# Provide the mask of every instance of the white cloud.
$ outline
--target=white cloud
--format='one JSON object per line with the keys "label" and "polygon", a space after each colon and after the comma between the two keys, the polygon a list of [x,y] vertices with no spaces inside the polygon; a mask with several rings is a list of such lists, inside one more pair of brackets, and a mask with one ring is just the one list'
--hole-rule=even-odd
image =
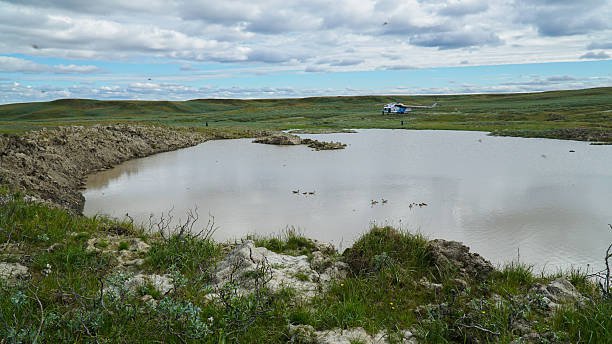
{"label": "white cloud", "polygon": [[452,0],[445,4],[439,12],[440,14],[454,17],[457,16],[461,16],[478,13],[488,10],[489,5],[487,1],[479,0]]}
{"label": "white cloud", "polygon": [[[223,1],[201,0],[111,0],[93,1],[67,0],[0,0],[0,71],[5,73],[54,74],[66,83],[88,73],[101,73],[98,61],[120,63],[174,64],[176,73],[189,81],[231,75],[230,69],[253,75],[292,71],[296,73],[406,69],[463,65],[469,62],[470,66],[516,63],[527,63],[609,58],[612,9],[612,0],[557,1],[547,0],[512,0],[496,1],[474,0],[293,0],[241,0]],[[170,82],[148,87],[123,74],[122,86],[108,85],[95,88],[99,95],[113,94],[117,96],[166,91],[177,97],[194,90],[169,87]],[[268,94],[260,90],[248,90],[245,94]],[[225,65],[213,73],[208,70],[220,63]],[[53,65],[39,63],[53,57]],[[234,94],[232,89],[225,89],[226,94]]]}
{"label": "white cloud", "polygon": [[45,66],[35,63],[31,61],[18,58],[11,57],[5,56],[0,56],[0,72],[17,72],[30,73],[41,72],[45,70]]}
{"label": "white cloud", "polygon": [[96,57],[109,59],[142,55],[182,58],[198,60],[225,61],[244,60],[249,49],[245,47],[187,34],[172,28],[166,28],[154,23],[138,24],[136,20],[129,20],[118,18],[112,20],[104,18],[56,12],[48,13],[40,9],[4,4],[0,1],[0,42],[0,51],[7,53],[13,52],[62,57]]}
{"label": "white cloud", "polygon": [[60,64],[52,67],[51,70],[55,71],[57,73],[94,73],[102,71],[98,67],[91,65],[77,65],[73,64],[65,65]]}
{"label": "white cloud", "polygon": [[518,21],[532,25],[537,29],[539,33],[545,36],[561,36],[583,34],[599,31],[611,28],[609,19],[612,14],[612,7],[609,0],[554,1],[550,0],[515,0],[517,10],[515,14]]}
{"label": "white cloud", "polygon": [[588,52],[580,56],[581,59],[609,59],[611,56],[605,52],[603,51],[601,51],[596,53],[594,52]]}
{"label": "white cloud", "polygon": [[6,56],[0,56],[0,72],[15,73],[47,73],[70,74],[72,73],[81,74],[101,72],[101,69],[92,65],[77,65],[73,64],[67,65],[46,65],[37,63],[29,60]]}
{"label": "white cloud", "polygon": [[410,43],[420,46],[429,47],[436,47],[440,49],[453,49],[476,46],[493,45],[498,45],[502,43],[502,40],[493,32],[480,28],[469,28],[465,30],[460,29],[451,31],[444,32],[417,34],[410,39]]}
{"label": "white cloud", "polygon": [[612,41],[604,41],[600,42],[593,42],[586,48],[590,50],[595,49],[612,49]]}

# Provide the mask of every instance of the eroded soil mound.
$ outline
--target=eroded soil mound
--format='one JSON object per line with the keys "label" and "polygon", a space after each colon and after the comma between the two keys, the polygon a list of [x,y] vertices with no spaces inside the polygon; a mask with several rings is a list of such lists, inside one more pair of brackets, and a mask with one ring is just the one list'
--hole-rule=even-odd
{"label": "eroded soil mound", "polygon": [[479,279],[485,279],[490,273],[494,271],[492,264],[477,253],[470,252],[470,248],[459,242],[436,239],[429,242],[430,248],[431,256],[435,265],[440,269],[444,270],[449,269],[457,270],[463,276]]}
{"label": "eroded soil mound", "polygon": [[28,192],[32,196],[48,201],[79,213],[83,210],[84,199],[79,190],[83,185],[85,176],[95,171],[109,168],[127,160],[195,145],[208,139],[207,135],[194,131],[148,126],[124,125],[97,125],[92,127],[74,126],[62,127],[51,130],[44,129],[30,132],[18,137],[0,137],[0,184],[6,184]]}
{"label": "eroded soil mound", "polygon": [[303,139],[296,135],[285,133],[280,134],[276,134],[268,136],[255,139],[253,142],[254,143],[277,145],[299,145],[303,144],[318,151],[323,150],[327,150],[344,149],[347,145],[339,142],[328,142],[320,141],[313,139]]}
{"label": "eroded soil mound", "polygon": [[268,144],[275,145],[299,145],[303,142],[299,136],[288,134],[276,134],[272,135],[253,140],[254,143]]}

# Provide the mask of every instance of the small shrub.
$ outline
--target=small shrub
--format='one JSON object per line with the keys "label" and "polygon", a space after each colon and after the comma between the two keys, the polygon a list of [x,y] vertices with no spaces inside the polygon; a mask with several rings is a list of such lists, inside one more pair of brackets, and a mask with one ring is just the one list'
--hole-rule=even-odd
{"label": "small shrub", "polygon": [[521,291],[528,290],[535,282],[535,278],[532,271],[533,267],[529,265],[520,263],[513,262],[506,265],[500,270],[495,270],[492,275],[493,285],[494,289],[515,294]]}
{"label": "small shrub", "polygon": [[118,251],[128,250],[130,246],[130,244],[129,243],[125,241],[121,241],[118,246]]}
{"label": "small shrub", "polygon": [[430,267],[430,255],[427,246],[427,240],[421,236],[398,231],[390,227],[374,227],[355,242],[352,248],[345,250],[343,255],[352,272],[356,274],[372,273],[396,263],[413,270],[424,272]]}
{"label": "small shrub", "polygon": [[94,246],[99,249],[104,249],[108,247],[109,246],[109,242],[106,240],[101,240],[94,243]]}
{"label": "small shrub", "polygon": [[157,289],[155,287],[152,283],[146,283],[139,288],[139,292],[140,296],[149,295],[158,300],[162,298],[162,293]]}
{"label": "small shrub", "polygon": [[610,338],[612,338],[612,299],[602,299],[587,302],[586,306],[575,308],[571,307],[563,308],[555,313],[553,321],[556,329],[567,333],[571,342],[576,343],[609,343]]}
{"label": "small shrub", "polygon": [[295,228],[291,227],[284,230],[279,236],[267,238],[263,237],[251,237],[249,238],[254,239],[256,246],[263,247],[277,253],[297,256],[298,255],[307,255],[313,252],[316,248],[315,243],[310,239],[302,236]]}
{"label": "small shrub", "polygon": [[206,270],[213,265],[220,252],[219,246],[210,240],[191,237],[183,237],[176,235],[172,235],[167,239],[158,241],[153,243],[147,255],[147,261],[149,266],[154,269],[161,270],[167,270],[168,267],[173,266],[181,272],[185,274],[191,274]]}

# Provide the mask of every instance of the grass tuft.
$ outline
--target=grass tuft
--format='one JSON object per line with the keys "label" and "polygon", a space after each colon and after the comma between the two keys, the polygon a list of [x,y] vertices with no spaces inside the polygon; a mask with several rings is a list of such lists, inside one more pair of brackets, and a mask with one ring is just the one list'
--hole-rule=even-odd
{"label": "grass tuft", "polygon": [[343,255],[352,272],[357,275],[361,275],[381,271],[386,268],[390,268],[397,264],[410,271],[422,273],[426,272],[431,267],[430,255],[427,246],[427,240],[419,234],[411,234],[406,232],[402,232],[390,227],[374,227],[367,233],[361,237],[354,243],[353,247],[344,251]]}
{"label": "grass tuft", "polygon": [[269,237],[254,236],[252,235],[247,238],[254,240],[256,246],[264,247],[276,253],[292,255],[296,256],[301,255],[308,255],[316,249],[316,244],[310,239],[303,236],[298,230],[293,227],[288,227],[277,236]]}
{"label": "grass tuft", "polygon": [[174,267],[184,274],[192,275],[208,271],[214,264],[217,260],[221,252],[220,246],[211,240],[206,240],[191,236],[170,235],[167,239],[159,240],[153,242],[146,258],[147,266],[151,269],[157,271],[165,271],[170,267]]}

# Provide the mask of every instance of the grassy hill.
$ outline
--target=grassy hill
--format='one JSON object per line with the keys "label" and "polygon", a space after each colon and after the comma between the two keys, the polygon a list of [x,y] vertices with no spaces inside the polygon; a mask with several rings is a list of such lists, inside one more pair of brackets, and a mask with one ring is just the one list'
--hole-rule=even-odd
{"label": "grassy hill", "polygon": [[[186,101],[103,101],[84,99],[64,99],[47,102],[0,105],[0,132],[19,132],[43,126],[54,126],[68,124],[83,124],[131,122],[180,126],[204,127],[207,122],[210,127],[236,127],[273,129],[358,128],[397,128],[475,130],[490,131],[505,135],[551,137],[600,141],[612,141],[612,87],[537,93],[425,96],[383,96],[319,97],[296,99],[271,99],[249,100],[225,99],[202,99]],[[409,104],[428,105],[436,101],[440,105],[434,109],[418,110],[406,115],[381,115],[382,104],[392,101],[400,101]]]}

